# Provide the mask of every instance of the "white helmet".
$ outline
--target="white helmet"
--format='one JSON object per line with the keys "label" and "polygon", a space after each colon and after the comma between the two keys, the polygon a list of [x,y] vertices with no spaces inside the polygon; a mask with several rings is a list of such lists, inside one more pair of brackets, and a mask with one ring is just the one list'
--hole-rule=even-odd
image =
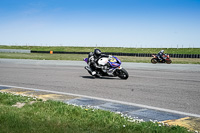
{"label": "white helmet", "polygon": [[159,51],[163,53],[164,53],[164,50]]}

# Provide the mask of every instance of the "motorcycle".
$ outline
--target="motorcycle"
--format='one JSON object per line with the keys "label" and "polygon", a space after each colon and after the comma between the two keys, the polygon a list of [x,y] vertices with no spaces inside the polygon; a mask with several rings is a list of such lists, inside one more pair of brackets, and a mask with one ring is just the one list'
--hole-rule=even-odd
{"label": "motorcycle", "polygon": [[158,55],[151,55],[154,57],[151,59],[151,63],[155,64],[158,63],[165,63],[169,64],[173,62],[172,61],[169,56],[170,55],[164,54],[163,56],[163,60],[159,60],[157,56]]}
{"label": "motorcycle", "polygon": [[[111,58],[105,57],[100,58],[97,62],[101,67],[102,68],[97,68],[96,72],[102,76],[108,76],[113,77],[117,76],[122,79],[128,79],[129,75],[127,71],[119,65],[121,65],[121,62],[117,57],[113,56]],[[89,64],[88,66],[85,66],[85,68],[91,76],[92,74]],[[83,60],[87,63],[88,62],[88,58],[84,58]],[[94,76],[98,77],[97,75]]]}

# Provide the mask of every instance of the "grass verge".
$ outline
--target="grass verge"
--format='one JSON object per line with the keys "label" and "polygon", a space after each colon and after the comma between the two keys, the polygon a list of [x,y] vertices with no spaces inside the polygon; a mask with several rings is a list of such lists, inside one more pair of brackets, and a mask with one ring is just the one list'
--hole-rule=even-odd
{"label": "grass verge", "polygon": [[[133,48],[115,47],[99,47],[99,50],[100,48],[102,52],[116,52],[123,53],[158,53],[161,49],[165,50],[165,53],[172,54],[200,54],[200,48]],[[94,51],[95,47],[78,47],[60,46],[12,46],[0,45],[0,49],[23,49],[37,51],[57,51],[74,52],[89,52]]]}
{"label": "grass verge", "polygon": [[[82,54],[50,54],[32,53],[0,53],[0,58],[18,59],[27,59],[44,60],[67,60],[82,61],[84,57],[85,58],[89,56],[88,55]],[[116,56],[123,62],[131,62],[146,63],[150,63],[150,61],[152,57],[142,57],[124,56]],[[173,64],[200,64],[200,58],[171,58]]]}
{"label": "grass verge", "polygon": [[[73,132],[76,133],[78,132],[85,133],[83,132],[104,133],[137,133],[189,133],[190,131],[183,127],[177,126],[167,126],[163,124],[154,122],[140,122],[130,118],[122,116],[121,114],[117,114],[113,112],[106,111],[90,108],[85,108],[77,106],[69,105],[61,102],[55,101],[42,101],[34,98],[23,96],[19,96],[7,93],[0,93],[0,133],[22,133],[29,132],[56,133],[65,132],[69,133]],[[14,106],[17,102],[21,102],[26,103],[23,107],[19,108]],[[32,104],[28,104],[32,101],[36,101]]]}

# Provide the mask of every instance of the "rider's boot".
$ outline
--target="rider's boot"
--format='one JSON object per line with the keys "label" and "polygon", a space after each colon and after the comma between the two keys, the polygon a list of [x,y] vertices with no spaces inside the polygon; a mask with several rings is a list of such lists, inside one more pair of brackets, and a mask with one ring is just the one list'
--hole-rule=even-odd
{"label": "rider's boot", "polygon": [[96,73],[95,71],[92,71],[92,74],[93,76],[97,74]]}

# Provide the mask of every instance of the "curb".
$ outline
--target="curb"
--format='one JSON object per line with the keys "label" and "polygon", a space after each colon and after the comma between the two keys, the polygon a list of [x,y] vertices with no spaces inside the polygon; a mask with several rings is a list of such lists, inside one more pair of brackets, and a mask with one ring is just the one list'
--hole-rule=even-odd
{"label": "curb", "polygon": [[47,100],[52,100],[61,101],[68,104],[75,104],[81,106],[91,106],[96,108],[113,112],[119,112],[125,115],[129,116],[133,118],[136,118],[142,121],[156,121],[164,123],[170,125],[177,125],[185,127],[189,129],[189,130],[193,130],[200,131],[200,117],[189,116],[189,115],[175,113],[146,108],[132,105],[130,105],[114,102],[92,98],[84,97],[82,96],[65,94],[52,92],[50,91],[35,89],[19,87],[10,86],[4,85],[0,85],[0,92],[4,92],[16,94],[20,95],[36,97],[40,99]]}

